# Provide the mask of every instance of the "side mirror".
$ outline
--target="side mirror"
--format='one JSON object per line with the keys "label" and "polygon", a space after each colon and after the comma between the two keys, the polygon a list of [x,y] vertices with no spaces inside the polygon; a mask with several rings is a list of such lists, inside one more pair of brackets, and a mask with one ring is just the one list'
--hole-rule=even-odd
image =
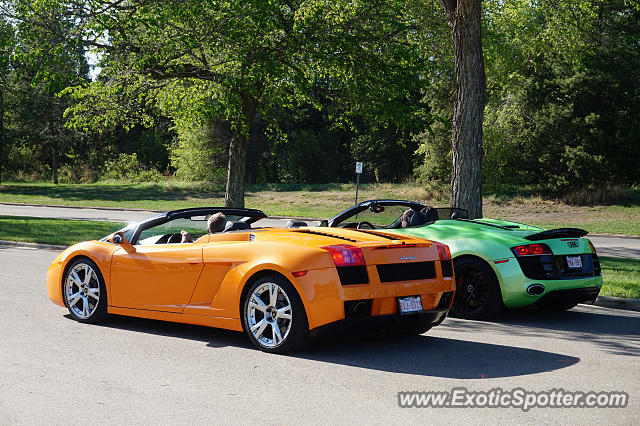
{"label": "side mirror", "polygon": [[328,220],[325,219],[320,222],[319,227],[328,227]]}
{"label": "side mirror", "polygon": [[127,240],[125,236],[124,232],[120,231],[115,233],[114,233],[112,237],[111,238],[111,242],[120,246],[128,253],[131,253],[136,251],[135,247],[129,242]]}

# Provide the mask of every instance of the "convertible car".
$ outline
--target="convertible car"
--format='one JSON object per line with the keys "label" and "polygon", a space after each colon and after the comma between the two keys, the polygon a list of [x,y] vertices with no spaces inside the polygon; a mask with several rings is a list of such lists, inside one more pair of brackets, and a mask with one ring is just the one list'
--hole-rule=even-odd
{"label": "convertible car", "polygon": [[[129,226],[98,241],[82,242],[66,249],[54,260],[47,272],[48,297],[56,304],[67,307],[72,317],[79,322],[97,323],[110,314],[116,314],[210,326],[246,332],[253,344],[263,351],[281,353],[299,348],[307,342],[312,331],[343,322],[375,321],[401,333],[422,333],[443,321],[451,305],[455,286],[449,250],[445,245],[410,236],[369,230],[313,228],[299,227],[300,223],[292,222],[290,228],[261,228],[255,223],[266,217],[261,211],[249,209],[195,208],[166,212]],[[225,213],[227,221],[224,232],[208,234],[206,228],[208,217],[218,212]],[[195,240],[189,243],[182,243],[181,231],[188,231]]]}
{"label": "convertible car", "polygon": [[586,231],[574,228],[546,230],[542,228],[504,220],[484,219],[469,220],[466,210],[445,208],[432,208],[416,202],[395,200],[369,200],[356,205],[323,222],[321,226],[381,231],[421,237],[442,242],[450,247],[457,284],[451,315],[472,319],[484,319],[498,314],[503,307],[521,307],[535,305],[549,309],[562,310],[570,309],[579,303],[596,300],[602,285],[601,270],[596,250],[591,242],[584,238]]}

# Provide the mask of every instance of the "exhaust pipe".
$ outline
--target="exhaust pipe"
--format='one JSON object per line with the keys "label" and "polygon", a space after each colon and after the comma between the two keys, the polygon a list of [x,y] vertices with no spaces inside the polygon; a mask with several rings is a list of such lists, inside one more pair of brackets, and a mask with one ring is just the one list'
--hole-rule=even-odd
{"label": "exhaust pipe", "polygon": [[346,319],[361,318],[367,317],[371,315],[372,299],[365,299],[363,300],[359,300],[345,301],[344,307],[345,317]]}
{"label": "exhaust pipe", "polygon": [[541,284],[531,284],[533,285],[528,286],[526,290],[528,294],[536,296],[541,294],[545,291],[545,287]]}

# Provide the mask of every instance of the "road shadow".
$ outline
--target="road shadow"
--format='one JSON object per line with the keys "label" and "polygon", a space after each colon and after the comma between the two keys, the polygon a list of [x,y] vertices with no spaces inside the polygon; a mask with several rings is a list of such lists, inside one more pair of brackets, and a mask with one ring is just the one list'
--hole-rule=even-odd
{"label": "road shadow", "polygon": [[389,372],[435,377],[461,379],[478,379],[521,376],[556,370],[576,364],[581,360],[576,357],[533,349],[431,336],[427,333],[422,335],[400,338],[387,337],[371,338],[360,337],[347,340],[342,339],[321,341],[303,353],[292,355],[300,358]]}
{"label": "road shadow", "polygon": [[523,337],[541,337],[590,342],[611,354],[629,356],[640,357],[640,315],[634,312],[613,310],[586,306],[579,306],[571,310],[560,312],[546,312],[533,308],[507,311],[505,314],[490,321],[473,321],[448,318],[442,326],[449,329],[466,332],[471,331],[481,332],[486,331],[502,332]]}
{"label": "road shadow", "polygon": [[[212,347],[223,347],[232,346],[246,348],[254,348],[243,333],[234,331],[203,326],[132,317],[111,314],[106,321],[95,325],[96,326],[123,330],[160,336],[164,336],[203,342]],[[70,320],[74,320],[69,313],[63,316]]]}
{"label": "road shadow", "polygon": [[[378,336],[343,334],[338,337],[324,337],[317,340],[308,348],[301,352],[285,355],[297,358],[381,371],[435,377],[469,379],[522,376],[561,369],[578,363],[581,359],[571,356],[532,349],[430,336],[423,335],[401,338]],[[237,347],[255,350],[255,357],[266,356],[252,346],[243,333],[206,327],[119,316],[112,316],[110,320],[100,326],[170,337],[200,341],[212,348]]]}

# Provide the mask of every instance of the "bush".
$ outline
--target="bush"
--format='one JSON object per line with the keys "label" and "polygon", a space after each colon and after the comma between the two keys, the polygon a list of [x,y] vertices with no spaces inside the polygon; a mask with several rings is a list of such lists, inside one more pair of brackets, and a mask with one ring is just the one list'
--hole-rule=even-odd
{"label": "bush", "polygon": [[163,177],[160,172],[153,168],[145,168],[138,160],[136,153],[130,154],[120,153],[117,159],[107,160],[104,164],[102,178],[118,180],[129,182],[147,182],[151,181],[155,182],[160,181]]}
{"label": "bush", "polygon": [[176,177],[188,181],[205,181],[217,183],[226,181],[226,168],[228,145],[230,138],[230,132],[223,122],[216,121],[207,124],[189,123],[178,123],[175,128],[178,135],[171,149],[170,158],[171,164],[176,170]]}

